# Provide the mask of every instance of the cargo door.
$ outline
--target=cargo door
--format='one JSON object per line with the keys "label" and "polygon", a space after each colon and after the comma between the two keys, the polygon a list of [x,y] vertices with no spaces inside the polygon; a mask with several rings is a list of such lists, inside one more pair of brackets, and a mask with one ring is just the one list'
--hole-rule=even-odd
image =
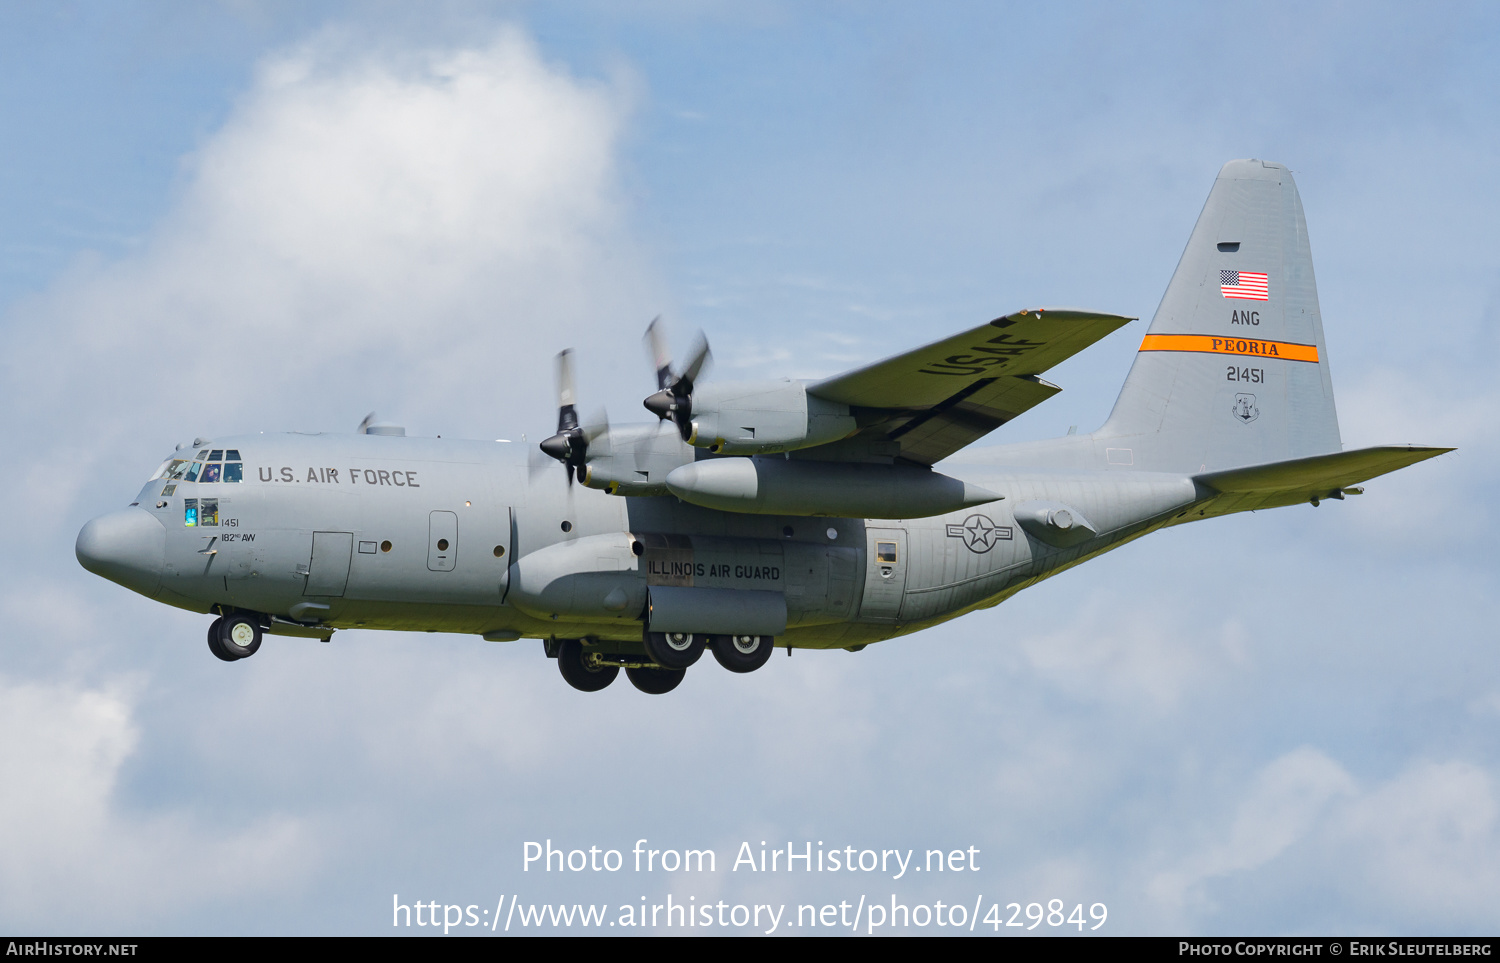
{"label": "cargo door", "polygon": [[458,533],[457,514],[449,511],[430,511],[428,568],[433,571],[444,572],[453,571],[456,565]]}
{"label": "cargo door", "polygon": [[344,532],[314,532],[313,545],[304,595],[311,596],[342,597],[345,591],[350,570],[353,534]]}
{"label": "cargo door", "polygon": [[866,569],[864,591],[860,609],[860,619],[875,621],[897,621],[905,589],[907,567],[906,534],[905,529],[887,528],[866,528]]}

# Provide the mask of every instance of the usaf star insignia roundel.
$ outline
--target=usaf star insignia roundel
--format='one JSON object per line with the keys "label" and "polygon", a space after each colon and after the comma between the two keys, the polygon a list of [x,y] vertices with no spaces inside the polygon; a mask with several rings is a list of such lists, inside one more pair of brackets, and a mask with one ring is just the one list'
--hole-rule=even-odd
{"label": "usaf star insignia roundel", "polygon": [[961,538],[968,549],[977,554],[986,553],[992,549],[997,541],[1013,539],[1013,529],[1008,526],[998,526],[989,518],[982,514],[974,514],[965,519],[963,523],[958,525],[951,524],[946,527],[946,536]]}

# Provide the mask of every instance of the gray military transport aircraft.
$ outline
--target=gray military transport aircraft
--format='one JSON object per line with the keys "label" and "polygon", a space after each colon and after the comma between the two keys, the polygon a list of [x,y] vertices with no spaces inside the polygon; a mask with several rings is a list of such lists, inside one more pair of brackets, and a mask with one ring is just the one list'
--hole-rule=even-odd
{"label": "gray military transport aircraft", "polygon": [[129,507],[94,518],[77,536],[76,555],[86,569],[159,601],[213,616],[208,648],[225,662],[254,655],[266,634],[328,640],[339,627],[471,633],[496,642],[539,637],[570,685],[589,692],[609,686],[622,667],[638,690],[660,694],[675,688],[706,648],[731,672],[753,672],[777,646],[855,650],[997,604],[1037,582],[1159,528],[1235,512],[1344,498],[1358,483],[1452,449],[1403,445],[1342,451],[1303,209],[1291,173],[1281,164],[1241,159],[1223,166],[1107,422],[1094,433],[972,451],[935,469],[936,464],[1061,390],[1040,375],[1130,321],[1129,317],[1068,308],[1028,309],[824,381],[705,382],[706,342],[675,372],[653,324],[659,390],[644,401],[657,423],[617,427],[579,424],[567,352],[559,356],[560,423],[539,450],[564,464],[567,482],[515,461],[507,444],[408,437],[400,427],[367,422],[353,435],[296,433],[200,439],[167,459]]}

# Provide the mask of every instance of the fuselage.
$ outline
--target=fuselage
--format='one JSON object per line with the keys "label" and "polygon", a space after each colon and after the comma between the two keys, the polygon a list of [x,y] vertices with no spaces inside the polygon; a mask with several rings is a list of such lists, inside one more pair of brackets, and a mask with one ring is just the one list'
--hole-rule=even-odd
{"label": "fuselage", "polygon": [[259,613],[283,626],[438,631],[501,638],[579,638],[639,642],[653,586],[740,590],[785,598],[786,627],[775,644],[809,648],[852,647],[905,634],[1000,601],[1033,582],[1173,520],[1203,495],[1188,476],[1150,472],[1066,471],[970,464],[949,472],[1003,494],[1003,499],[945,516],[911,519],[864,519],[740,514],[700,508],[671,496],[619,497],[567,483],[560,466],[532,473],[520,444],[379,435],[291,433],[222,438],[178,452],[144,488],[130,508],[96,519],[80,533],[78,552],[86,567],[159,601],[195,611]]}

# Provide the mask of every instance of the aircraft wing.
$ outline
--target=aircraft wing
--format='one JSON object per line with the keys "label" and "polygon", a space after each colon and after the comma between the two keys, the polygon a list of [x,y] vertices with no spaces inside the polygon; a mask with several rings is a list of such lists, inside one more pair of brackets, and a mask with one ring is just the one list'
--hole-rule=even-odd
{"label": "aircraft wing", "polygon": [[1006,315],[977,328],[807,386],[808,394],[851,406],[862,427],[856,438],[867,449],[929,466],[942,459],[1062,390],[1037,376],[1121,327],[1135,318],[1071,308],[1035,308]]}

